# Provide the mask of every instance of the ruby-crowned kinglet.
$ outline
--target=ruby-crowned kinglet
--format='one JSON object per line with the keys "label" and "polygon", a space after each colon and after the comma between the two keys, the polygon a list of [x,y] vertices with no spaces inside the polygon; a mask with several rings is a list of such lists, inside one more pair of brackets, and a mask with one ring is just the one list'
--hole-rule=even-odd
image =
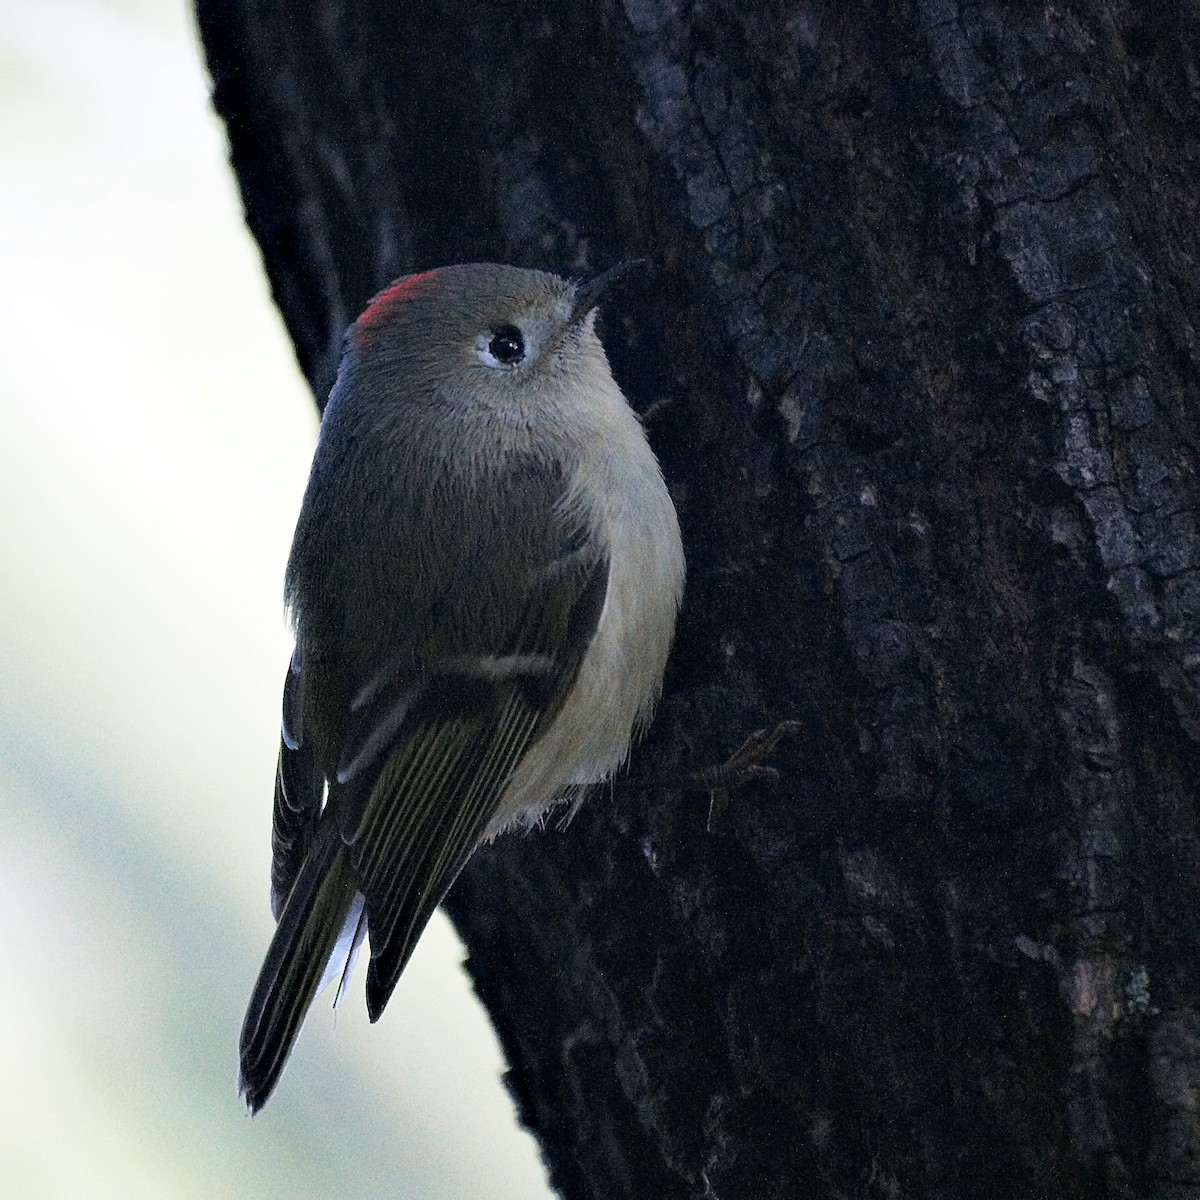
{"label": "ruby-crowned kinglet", "polygon": [[602,292],[632,264],[622,264],[585,283],[500,265],[462,265],[412,275],[379,294],[352,327],[322,425],[287,569],[286,595],[297,644],[285,685],[273,825],[272,907],[279,922],[250,1001],[240,1040],[240,1090],[252,1112],[269,1099],[312,1000],[339,973],[339,997],[364,933],[371,944],[365,996],[371,1021],[379,1018],[424,926],[475,848],[508,826],[535,823],[555,802],[576,797],[619,767],[660,692],[683,586],[684,561],[676,514],[641,426],[614,380],[593,323]]}

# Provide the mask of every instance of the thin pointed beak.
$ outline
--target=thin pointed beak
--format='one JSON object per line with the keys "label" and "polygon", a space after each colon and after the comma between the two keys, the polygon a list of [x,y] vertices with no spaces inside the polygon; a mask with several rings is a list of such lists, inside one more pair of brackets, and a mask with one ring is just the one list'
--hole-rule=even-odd
{"label": "thin pointed beak", "polygon": [[574,326],[596,307],[605,293],[616,283],[636,268],[648,266],[648,260],[640,258],[621,262],[595,276],[591,280],[579,283],[575,287],[568,326]]}

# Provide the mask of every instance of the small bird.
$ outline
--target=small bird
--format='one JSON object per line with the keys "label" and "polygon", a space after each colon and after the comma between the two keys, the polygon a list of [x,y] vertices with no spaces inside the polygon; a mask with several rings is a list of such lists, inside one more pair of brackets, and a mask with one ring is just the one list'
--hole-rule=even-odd
{"label": "small bird", "polygon": [[278,924],[250,1000],[240,1037],[240,1091],[253,1114],[272,1094],[310,1004],[340,974],[339,1001],[364,935],[370,944],[365,1003],[372,1023],[380,1017],[422,930],[476,847],[510,826],[532,826],[556,803],[572,800],[619,768],[658,699],[682,595],[685,567],[677,516],[639,419],[615,382],[595,327],[596,304],[633,263],[622,263],[585,283],[497,264],[455,265],[408,276],[379,293],[352,326],[324,417],[287,567],[285,593],[296,646],[285,680],[273,816],[271,901]]}

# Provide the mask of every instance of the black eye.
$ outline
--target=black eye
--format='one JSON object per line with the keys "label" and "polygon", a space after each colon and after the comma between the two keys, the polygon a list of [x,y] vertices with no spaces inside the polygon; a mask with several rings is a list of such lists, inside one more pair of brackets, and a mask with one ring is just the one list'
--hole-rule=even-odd
{"label": "black eye", "polygon": [[488,345],[488,351],[497,362],[506,365],[510,365],[520,362],[525,354],[525,346],[520,330],[511,325],[505,325],[494,331],[493,335]]}

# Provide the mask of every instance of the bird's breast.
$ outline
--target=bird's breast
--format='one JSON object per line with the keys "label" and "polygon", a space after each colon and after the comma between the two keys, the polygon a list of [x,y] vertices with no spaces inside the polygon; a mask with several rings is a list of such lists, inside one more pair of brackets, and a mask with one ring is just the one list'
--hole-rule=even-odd
{"label": "bird's breast", "polygon": [[609,561],[608,589],[598,624],[561,711],[516,770],[491,831],[496,832],[520,817],[535,818],[566,791],[605,779],[624,762],[632,736],[646,724],[660,692],[683,588],[684,560],[677,517],[656,460],[635,417],[622,403],[625,420],[584,457],[573,481],[571,503],[579,507],[586,525],[601,530]]}

